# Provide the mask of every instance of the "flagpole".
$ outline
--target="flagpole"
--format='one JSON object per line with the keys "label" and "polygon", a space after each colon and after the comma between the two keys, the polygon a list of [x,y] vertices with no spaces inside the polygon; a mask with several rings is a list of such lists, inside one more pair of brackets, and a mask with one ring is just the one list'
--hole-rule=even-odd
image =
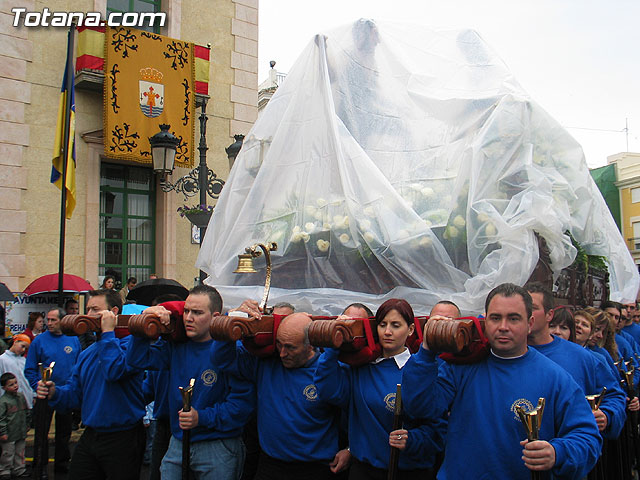
{"label": "flagpole", "polygon": [[71,93],[73,86],[74,75],[73,74],[73,60],[75,23],[72,21],[68,35],[68,41],[67,56],[65,68],[66,82],[65,86],[66,92],[66,100],[64,120],[64,133],[62,149],[62,160],[61,208],[60,225],[59,252],[58,285],[58,306],[62,308],[64,296],[63,287],[66,222],[66,206],[67,188],[66,188],[69,140],[70,132],[71,103],[72,97]]}

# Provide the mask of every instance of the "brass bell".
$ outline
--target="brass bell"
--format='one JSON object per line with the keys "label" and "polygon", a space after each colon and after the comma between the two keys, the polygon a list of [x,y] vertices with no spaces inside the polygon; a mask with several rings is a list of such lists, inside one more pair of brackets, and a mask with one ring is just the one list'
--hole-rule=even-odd
{"label": "brass bell", "polygon": [[249,253],[246,253],[238,255],[238,264],[236,270],[232,273],[255,273],[258,271],[254,269],[253,260],[253,256]]}

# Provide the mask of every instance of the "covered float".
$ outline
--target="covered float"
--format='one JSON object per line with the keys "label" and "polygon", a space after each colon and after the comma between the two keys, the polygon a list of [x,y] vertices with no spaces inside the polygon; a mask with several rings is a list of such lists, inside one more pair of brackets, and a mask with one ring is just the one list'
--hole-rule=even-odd
{"label": "covered float", "polygon": [[568,231],[589,254],[607,257],[610,298],[619,301],[634,301],[640,285],[638,271],[598,189],[592,180],[580,145],[527,94],[494,51],[473,31],[434,30],[425,27],[360,20],[312,38],[248,135],[215,208],[196,265],[209,275],[207,283],[219,288],[227,306],[238,306],[245,298],[261,299],[265,272],[236,275],[237,255],[254,243],[278,242],[278,249],[271,254],[273,266],[270,302],[286,301],[315,314],[336,314],[354,300],[375,307],[390,297],[404,298],[422,315],[439,299],[453,300],[465,312],[481,312],[486,295],[494,286],[507,281],[523,285],[540,262],[539,242],[545,244],[546,263],[556,280],[577,255]]}

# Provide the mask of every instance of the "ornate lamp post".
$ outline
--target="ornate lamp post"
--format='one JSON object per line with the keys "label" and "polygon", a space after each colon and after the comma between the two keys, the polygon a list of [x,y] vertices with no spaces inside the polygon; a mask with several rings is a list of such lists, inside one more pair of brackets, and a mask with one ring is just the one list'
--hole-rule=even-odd
{"label": "ornate lamp post", "polygon": [[[221,179],[207,166],[206,155],[208,148],[206,141],[206,126],[208,118],[206,114],[207,98],[201,98],[201,111],[199,116],[200,128],[200,139],[198,148],[200,161],[198,166],[172,184],[165,178],[173,172],[176,150],[179,140],[169,131],[170,126],[165,124],[160,125],[161,131],[148,139],[151,146],[154,169],[161,177],[160,185],[163,192],[168,192],[174,190],[178,193],[182,193],[186,199],[199,193],[199,207],[202,212],[198,214],[186,214],[187,218],[200,229],[200,246],[204,237],[211,213],[207,211],[207,195],[213,199],[218,199],[225,182]],[[242,146],[244,135],[234,135],[235,142],[225,149],[231,166]],[[206,275],[200,270],[200,282],[203,282]]]}

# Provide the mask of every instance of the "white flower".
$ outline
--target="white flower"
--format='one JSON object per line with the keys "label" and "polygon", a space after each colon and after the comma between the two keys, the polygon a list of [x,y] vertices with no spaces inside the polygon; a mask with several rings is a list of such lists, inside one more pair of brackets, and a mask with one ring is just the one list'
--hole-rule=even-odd
{"label": "white flower", "polygon": [[400,241],[409,237],[409,232],[407,231],[408,230],[402,229],[398,231],[398,235],[397,236]]}
{"label": "white flower", "polygon": [[308,243],[308,242],[310,239],[310,235],[306,232],[301,232],[300,234],[304,243]]}
{"label": "white flower", "polygon": [[360,229],[364,231],[369,230],[371,227],[371,221],[367,219],[363,219],[358,222],[359,224]]}
{"label": "white flower", "polygon": [[302,239],[302,234],[300,233],[293,233],[293,235],[291,237],[291,242],[296,243],[300,242]]}
{"label": "white flower", "polygon": [[305,205],[305,213],[309,216],[315,216],[316,212],[317,211],[315,207],[311,205],[307,205],[306,207]]}
{"label": "white flower", "polygon": [[345,233],[340,235],[339,239],[342,244],[347,244],[350,240],[350,238],[348,234]]}
{"label": "white flower", "polygon": [[373,233],[369,231],[368,231],[364,233],[363,237],[366,242],[369,243],[373,242],[375,238]]}
{"label": "white flower", "polygon": [[318,221],[322,221],[324,217],[324,216],[322,212],[318,210],[314,215],[314,218]]}
{"label": "white flower", "polygon": [[434,196],[434,191],[432,188],[428,187],[424,187],[421,191],[422,195],[428,198]]}
{"label": "white flower", "polygon": [[297,234],[301,232],[301,230],[300,226],[296,225],[295,227],[294,225],[292,232],[294,233],[292,234]]}
{"label": "white flower", "polygon": [[489,223],[485,228],[485,234],[488,236],[494,236],[496,233],[496,228],[493,223]]}
{"label": "white flower", "polygon": [[466,225],[466,221],[465,220],[461,215],[458,215],[454,218],[453,223],[456,227],[462,228]]}
{"label": "white flower", "polygon": [[449,238],[454,238],[458,236],[459,232],[457,228],[453,226],[448,226],[445,231],[448,235]]}
{"label": "white flower", "polygon": [[330,244],[330,242],[322,239],[318,239],[316,243],[318,250],[320,250],[322,252],[327,252],[329,248]]}
{"label": "white flower", "polygon": [[482,212],[480,212],[479,214],[478,212],[477,218],[479,222],[484,223],[488,221],[489,219],[488,215]]}
{"label": "white flower", "polygon": [[347,216],[336,215],[333,219],[335,224],[336,228],[340,229],[344,229],[348,228],[349,224],[349,217]]}
{"label": "white flower", "polygon": [[372,218],[376,216],[375,210],[372,206],[368,206],[364,208],[364,212],[368,217],[372,217]]}
{"label": "white flower", "polygon": [[322,208],[326,206],[327,204],[327,202],[325,198],[319,197],[316,201],[317,206],[320,208]]}
{"label": "white flower", "polygon": [[316,225],[312,222],[307,222],[305,225],[305,231],[311,234],[312,232],[313,234],[316,229]]}
{"label": "white flower", "polygon": [[431,247],[433,243],[433,241],[428,237],[422,237],[419,242],[419,245],[423,247]]}
{"label": "white flower", "polygon": [[322,230],[327,231],[331,230],[332,226],[330,223],[326,223],[325,221],[322,226]]}

